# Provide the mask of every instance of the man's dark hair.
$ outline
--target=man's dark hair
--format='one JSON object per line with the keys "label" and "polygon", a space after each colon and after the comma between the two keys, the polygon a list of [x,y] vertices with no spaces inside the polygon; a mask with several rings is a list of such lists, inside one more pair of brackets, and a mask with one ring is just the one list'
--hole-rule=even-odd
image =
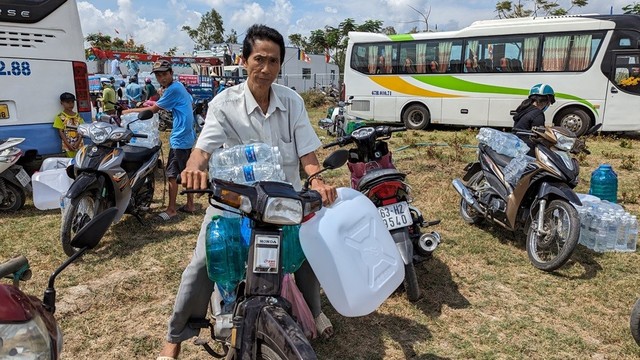
{"label": "man's dark hair", "polygon": [[284,61],[285,51],[285,46],[283,36],[276,30],[261,24],[253,24],[247,31],[243,43],[242,54],[245,60],[247,60],[251,54],[256,40],[267,40],[276,43],[280,49],[280,64],[282,65]]}

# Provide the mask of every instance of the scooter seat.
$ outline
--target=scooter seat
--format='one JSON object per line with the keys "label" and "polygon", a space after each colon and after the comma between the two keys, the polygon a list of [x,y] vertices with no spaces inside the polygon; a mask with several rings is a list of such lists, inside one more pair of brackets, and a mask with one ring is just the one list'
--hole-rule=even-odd
{"label": "scooter seat", "polygon": [[126,162],[130,162],[139,163],[143,162],[147,160],[160,149],[160,146],[155,146],[152,148],[141,147],[135,146],[125,145],[122,147],[125,153],[123,161]]}
{"label": "scooter seat", "polygon": [[486,153],[490,158],[494,160],[497,165],[502,168],[504,168],[513,158],[509,156],[501,154],[492,149],[489,145],[481,144],[482,148],[482,151]]}
{"label": "scooter seat", "polygon": [[400,172],[396,169],[374,169],[368,171],[360,180],[358,184],[358,189],[365,189],[374,185],[380,182],[386,181],[397,180],[404,181],[406,174]]}

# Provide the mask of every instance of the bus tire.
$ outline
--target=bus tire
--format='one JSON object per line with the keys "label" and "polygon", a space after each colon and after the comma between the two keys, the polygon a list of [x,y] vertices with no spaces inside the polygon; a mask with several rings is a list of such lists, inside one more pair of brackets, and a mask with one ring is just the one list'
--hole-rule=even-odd
{"label": "bus tire", "polygon": [[581,109],[577,108],[567,108],[560,112],[557,118],[557,125],[565,128],[575,133],[578,137],[583,135],[587,131],[591,125],[591,119],[587,112]]}
{"label": "bus tire", "polygon": [[430,114],[427,108],[420,104],[412,104],[403,112],[402,119],[407,129],[420,130],[425,129],[430,123]]}

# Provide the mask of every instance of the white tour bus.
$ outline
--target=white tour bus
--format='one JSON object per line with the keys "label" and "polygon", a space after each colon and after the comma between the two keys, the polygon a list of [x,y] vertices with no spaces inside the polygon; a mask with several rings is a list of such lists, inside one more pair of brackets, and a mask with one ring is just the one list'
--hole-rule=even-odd
{"label": "white tour bus", "polygon": [[62,110],[59,99],[60,94],[67,92],[73,93],[77,100],[76,110],[80,113],[86,123],[91,121],[91,112],[87,72],[83,45],[84,41],[76,1],[72,0],[0,0],[0,139],[11,137],[23,137],[27,139],[19,146],[25,153],[24,162],[44,157],[62,153],[61,142],[57,131],[52,126],[54,116]]}
{"label": "white tour bus", "polygon": [[640,121],[634,109],[640,109],[640,15],[585,15],[578,16],[524,18],[478,21],[460,31],[393,35],[351,32],[346,57],[345,75],[346,97],[353,96],[353,103],[348,110],[349,114],[365,121],[402,122],[410,129],[423,129],[431,123],[470,126],[512,127],[512,113],[536,83],[550,84],[556,92],[556,103],[546,111],[547,124],[561,125],[581,135],[592,125],[602,122],[604,131],[640,131]]}

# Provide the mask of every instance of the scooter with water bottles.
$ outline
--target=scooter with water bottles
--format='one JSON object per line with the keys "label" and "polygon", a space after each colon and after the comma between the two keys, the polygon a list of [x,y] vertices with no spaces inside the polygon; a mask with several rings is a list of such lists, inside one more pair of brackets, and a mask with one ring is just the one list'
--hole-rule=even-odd
{"label": "scooter with water bottles", "polygon": [[94,218],[80,231],[76,235],[71,242],[72,246],[79,249],[54,271],[50,277],[42,300],[24,293],[19,286],[20,281],[28,281],[31,277],[31,271],[26,257],[20,256],[0,264],[0,278],[13,278],[13,284],[0,284],[0,350],[0,359],[44,359],[55,360],[61,358],[63,339],[62,333],[54,315],[56,308],[56,299],[55,280],[58,275],[71,264],[97,245],[108,229],[117,212],[116,208],[110,208],[100,213]]}
{"label": "scooter with water bottles", "polygon": [[385,140],[389,139],[394,132],[407,131],[405,127],[375,126],[365,126],[355,130],[349,135],[343,136],[323,146],[325,148],[355,144],[354,148],[349,149],[349,156],[348,165],[351,175],[351,187],[366,195],[376,206],[387,228],[391,233],[405,265],[405,287],[409,301],[417,301],[421,296],[414,264],[431,256],[441,241],[440,234],[434,231],[422,233],[422,228],[439,224],[441,220],[426,221],[419,209],[411,205],[412,200],[410,187],[406,182],[406,174],[399,172],[393,164],[392,155]]}

